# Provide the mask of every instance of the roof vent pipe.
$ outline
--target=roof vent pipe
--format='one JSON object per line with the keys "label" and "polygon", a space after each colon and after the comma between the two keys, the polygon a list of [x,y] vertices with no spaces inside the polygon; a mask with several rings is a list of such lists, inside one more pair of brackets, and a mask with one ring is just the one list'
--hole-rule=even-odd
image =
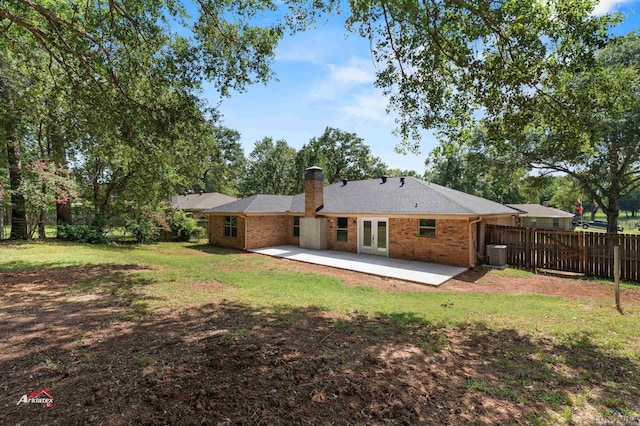
{"label": "roof vent pipe", "polygon": [[382,181],[381,183],[383,184],[386,183],[388,177],[387,176],[383,176],[381,177]]}
{"label": "roof vent pipe", "polygon": [[344,179],[342,180],[343,186],[346,186],[348,182],[348,180],[346,179]]}
{"label": "roof vent pipe", "polygon": [[402,176],[400,178],[400,187],[404,186],[405,182],[405,178],[406,177]]}

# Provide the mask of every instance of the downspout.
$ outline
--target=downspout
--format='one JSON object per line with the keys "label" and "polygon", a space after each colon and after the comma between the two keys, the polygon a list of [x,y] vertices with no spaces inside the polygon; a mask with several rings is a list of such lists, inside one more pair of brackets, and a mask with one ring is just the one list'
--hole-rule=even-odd
{"label": "downspout", "polygon": [[[480,235],[479,231],[476,237],[476,244],[474,248],[473,246],[473,251],[475,254],[475,259],[476,263],[471,265],[472,266],[476,266],[478,259],[480,256],[478,245],[480,241]],[[469,242],[471,247],[472,224],[473,225],[474,225],[480,222],[481,222],[482,218],[478,216],[478,218],[469,222],[469,233],[470,240]]]}
{"label": "downspout", "polygon": [[244,246],[243,250],[246,251],[248,251],[247,240],[248,228],[249,230],[248,221],[248,217],[245,215],[239,215],[239,217],[244,219],[245,223],[244,228]]}

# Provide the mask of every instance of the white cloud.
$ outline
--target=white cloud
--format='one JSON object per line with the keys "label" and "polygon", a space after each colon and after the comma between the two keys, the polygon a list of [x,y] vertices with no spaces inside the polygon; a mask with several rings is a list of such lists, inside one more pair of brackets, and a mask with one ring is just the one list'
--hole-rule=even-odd
{"label": "white cloud", "polygon": [[388,99],[381,94],[374,91],[358,94],[352,96],[353,102],[340,108],[344,113],[355,118],[380,122],[389,123],[393,122],[395,118],[386,111],[388,103]]}
{"label": "white cloud", "polygon": [[622,5],[626,3],[630,3],[635,0],[601,0],[596,6],[593,11],[592,14],[596,16],[600,16],[605,14],[616,10],[618,6]]}
{"label": "white cloud", "polygon": [[329,65],[331,72],[331,79],[342,84],[367,84],[375,81],[375,74],[371,64],[367,65],[362,62],[364,60],[352,59],[349,65],[343,66]]}
{"label": "white cloud", "polygon": [[327,54],[326,50],[320,47],[320,45],[316,45],[317,47],[313,48],[306,44],[294,44],[286,46],[286,47],[280,44],[276,51],[275,61],[291,62],[314,63],[322,63],[325,59]]}
{"label": "white cloud", "polygon": [[365,85],[370,86],[375,80],[375,70],[373,65],[370,60],[359,58],[351,58],[345,65],[331,64],[325,65],[329,70],[329,75],[313,84],[310,90],[309,94],[312,99],[331,101],[349,94],[360,86]]}

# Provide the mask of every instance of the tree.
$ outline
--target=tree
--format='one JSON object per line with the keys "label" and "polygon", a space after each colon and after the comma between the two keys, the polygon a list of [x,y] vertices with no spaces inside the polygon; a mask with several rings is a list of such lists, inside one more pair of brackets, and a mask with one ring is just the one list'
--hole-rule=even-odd
{"label": "tree", "polygon": [[[347,19],[348,28],[369,39],[373,55],[379,66],[376,83],[390,98],[390,108],[400,115],[398,132],[403,136],[405,147],[418,150],[420,128],[436,128],[450,138],[473,121],[473,114],[480,110],[488,117],[500,117],[511,110],[533,112],[540,101],[554,102],[553,92],[543,90],[560,72],[588,70],[593,64],[595,54],[610,38],[606,30],[621,20],[620,15],[593,16],[594,0],[552,0],[541,2],[440,0],[426,1],[399,1],[384,0],[375,2],[351,2],[351,14]],[[557,115],[569,118],[563,108],[558,108]]]}
{"label": "tree", "polygon": [[[96,91],[111,85],[120,90],[122,95],[134,102],[134,94],[119,86],[120,78],[125,76],[117,72],[119,63],[128,56],[135,57],[146,51],[158,52],[160,47],[169,47],[168,53],[175,71],[168,78],[184,79],[188,84],[196,75],[213,82],[223,95],[228,95],[230,89],[241,90],[250,83],[268,80],[272,74],[269,66],[277,42],[283,34],[283,26],[278,21],[265,25],[256,25],[263,12],[276,10],[270,0],[254,0],[241,4],[208,0],[197,0],[193,19],[189,19],[185,3],[178,0],[138,0],[127,2],[120,0],[101,0],[90,2],[47,2],[43,4],[29,0],[17,0],[0,5],[0,24],[20,28],[22,34],[32,40],[70,75],[83,76]],[[190,38],[180,37],[176,34],[186,29],[194,35]],[[179,41],[174,46],[167,46],[168,39]],[[186,28],[172,29],[169,22]],[[140,63],[140,70],[144,70],[145,63]]]}
{"label": "tree", "polygon": [[[244,156],[244,152],[240,143],[240,133],[234,130],[221,126],[215,126],[213,129],[214,147],[208,158],[209,163],[203,177],[204,190],[207,192],[219,192],[234,196],[238,194],[238,187],[240,178],[245,168],[246,160]],[[195,190],[201,189],[199,188],[192,188]]]}
{"label": "tree", "polygon": [[390,177],[399,177],[406,176],[415,177],[419,178],[420,177],[418,173],[414,170],[410,170],[408,169],[404,170],[398,168],[394,169],[389,169],[386,174]]}
{"label": "tree", "polygon": [[[267,81],[271,77],[270,62],[283,29],[277,20],[265,25],[260,13],[275,9],[270,0],[253,0],[243,4],[198,0],[196,17],[188,20],[185,5],[179,1],[137,0],[133,1],[103,0],[79,4],[72,2],[37,2],[17,0],[0,4],[0,99],[0,143],[6,163],[12,210],[12,238],[27,238],[24,194],[20,193],[24,156],[35,142],[42,143],[40,151],[64,166],[69,155],[77,152],[74,175],[87,184],[83,202],[101,215],[156,204],[179,186],[183,187],[202,177],[213,142],[204,123],[209,114],[197,95],[203,80],[211,81],[224,97],[232,90],[242,91],[248,84]],[[63,222],[71,220],[59,207],[58,218]],[[181,36],[180,23],[193,37]],[[36,110],[41,113],[30,115],[24,113]],[[26,105],[24,100],[33,100],[33,105]],[[39,87],[40,93],[29,89]]]}
{"label": "tree", "polygon": [[513,161],[511,157],[486,144],[487,136],[486,128],[477,127],[463,139],[454,139],[441,142],[431,153],[426,162],[427,171],[425,175],[427,179],[441,185],[503,203],[518,203],[523,202],[524,198],[520,191],[521,185],[525,178],[527,170]]}
{"label": "tree", "polygon": [[640,209],[640,190],[637,189],[620,198],[620,208],[626,212],[631,213],[631,216],[635,218],[637,215],[637,213]]}
{"label": "tree", "polygon": [[546,89],[554,92],[555,102],[564,106],[573,116],[570,121],[555,114],[556,106],[540,102],[536,112],[523,114],[530,118],[524,132],[516,133],[510,124],[502,124],[500,131],[507,143],[500,143],[506,151],[520,158],[532,167],[566,173],[578,182],[585,192],[608,217],[608,232],[616,232],[620,199],[640,186],[640,130],[637,124],[640,118],[640,34],[631,34],[617,39],[600,50],[592,69],[556,75],[552,86]]}
{"label": "tree", "polygon": [[326,183],[330,184],[338,182],[344,179],[352,180],[358,180],[382,176],[387,174],[387,165],[379,158],[372,155],[370,147],[364,144],[364,140],[355,134],[338,129],[327,127],[321,136],[312,138],[309,142],[301,148],[296,157],[297,176],[299,176],[298,191],[302,192],[304,188],[303,175],[306,168],[313,166],[322,167]]}
{"label": "tree", "polygon": [[256,194],[292,195],[297,192],[298,182],[301,177],[297,176],[295,165],[296,152],[294,148],[290,147],[285,140],[279,140],[274,143],[272,137],[266,137],[256,143],[248,159],[243,176],[240,181],[240,195],[244,197]]}

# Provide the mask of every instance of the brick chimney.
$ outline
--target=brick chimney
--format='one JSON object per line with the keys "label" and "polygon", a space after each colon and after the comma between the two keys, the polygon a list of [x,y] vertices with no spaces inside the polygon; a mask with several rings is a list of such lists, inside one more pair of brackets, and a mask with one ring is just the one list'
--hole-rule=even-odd
{"label": "brick chimney", "polygon": [[316,217],[316,212],[323,204],[323,197],[324,177],[321,167],[313,166],[305,170],[305,217]]}

